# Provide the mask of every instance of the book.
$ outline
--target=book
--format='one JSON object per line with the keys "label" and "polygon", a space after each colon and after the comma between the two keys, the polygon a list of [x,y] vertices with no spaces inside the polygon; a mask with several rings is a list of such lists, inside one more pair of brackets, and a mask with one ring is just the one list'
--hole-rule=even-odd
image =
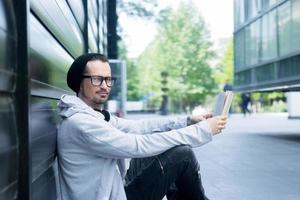
{"label": "book", "polygon": [[227,92],[222,92],[218,94],[216,100],[216,104],[214,112],[214,116],[223,115],[228,115],[232,102],[234,93],[231,91],[225,91]]}

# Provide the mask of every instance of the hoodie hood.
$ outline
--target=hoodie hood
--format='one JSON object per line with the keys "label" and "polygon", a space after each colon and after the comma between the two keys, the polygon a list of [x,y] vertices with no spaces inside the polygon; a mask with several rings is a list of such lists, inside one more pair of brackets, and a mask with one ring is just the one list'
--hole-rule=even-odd
{"label": "hoodie hood", "polygon": [[104,119],[104,115],[100,113],[95,111],[83,101],[79,98],[77,96],[71,95],[65,95],[61,96],[60,100],[57,105],[58,107],[58,114],[63,118],[67,118],[77,113],[84,113],[92,115],[96,117],[100,117],[100,118]]}

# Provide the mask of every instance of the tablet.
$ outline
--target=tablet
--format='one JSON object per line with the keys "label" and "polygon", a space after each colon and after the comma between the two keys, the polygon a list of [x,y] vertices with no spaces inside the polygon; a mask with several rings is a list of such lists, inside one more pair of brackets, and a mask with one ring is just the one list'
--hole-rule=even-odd
{"label": "tablet", "polygon": [[228,115],[230,108],[230,107],[232,103],[234,93],[231,91],[225,91],[227,92],[222,92],[218,94],[216,100],[216,104],[214,112],[214,116],[223,115]]}

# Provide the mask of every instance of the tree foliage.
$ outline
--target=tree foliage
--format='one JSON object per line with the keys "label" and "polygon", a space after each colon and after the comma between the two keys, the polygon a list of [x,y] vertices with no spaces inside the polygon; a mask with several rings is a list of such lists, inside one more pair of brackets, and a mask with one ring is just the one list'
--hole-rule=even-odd
{"label": "tree foliage", "polygon": [[129,16],[142,18],[147,19],[154,19],[158,11],[157,0],[145,0],[141,1],[123,0],[119,0],[118,2],[118,6],[121,11],[126,13]]}
{"label": "tree foliage", "polygon": [[126,62],[127,82],[127,100],[130,101],[137,101],[141,99],[141,94],[139,90],[139,81],[140,81],[138,77],[139,75],[139,71],[138,66],[135,59],[129,59],[127,56],[127,51],[124,41],[120,40],[118,44],[119,58],[125,61]]}
{"label": "tree foliage", "polygon": [[169,89],[167,93],[170,99],[171,105],[179,111],[183,108],[200,104],[204,102],[207,95],[211,95],[216,85],[212,75],[212,70],[208,63],[214,54],[211,50],[211,43],[209,40],[210,36],[203,19],[192,4],[181,3],[177,10],[171,10],[164,12],[163,21],[160,25],[158,33],[154,40],[143,53],[140,57],[138,63],[140,71],[140,90],[142,94],[146,94],[150,92],[155,94],[153,97],[157,104],[159,104],[159,100],[162,93],[161,89],[163,86],[161,82],[161,72],[168,72],[168,81],[167,86]]}
{"label": "tree foliage", "polygon": [[219,84],[220,88],[221,90],[222,88],[224,84],[227,80],[230,84],[233,84],[233,71],[234,67],[233,60],[233,44],[232,39],[230,39],[225,50],[224,54],[221,58],[219,63],[220,63],[217,67],[214,73],[214,77],[216,82]]}

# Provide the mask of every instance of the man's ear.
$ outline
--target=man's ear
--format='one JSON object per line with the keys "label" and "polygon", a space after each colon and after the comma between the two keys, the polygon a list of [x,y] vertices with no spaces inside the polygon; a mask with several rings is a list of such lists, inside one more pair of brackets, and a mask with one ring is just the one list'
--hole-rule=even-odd
{"label": "man's ear", "polygon": [[82,91],[83,91],[83,85],[81,81],[79,89],[77,93],[77,96],[80,96]]}

